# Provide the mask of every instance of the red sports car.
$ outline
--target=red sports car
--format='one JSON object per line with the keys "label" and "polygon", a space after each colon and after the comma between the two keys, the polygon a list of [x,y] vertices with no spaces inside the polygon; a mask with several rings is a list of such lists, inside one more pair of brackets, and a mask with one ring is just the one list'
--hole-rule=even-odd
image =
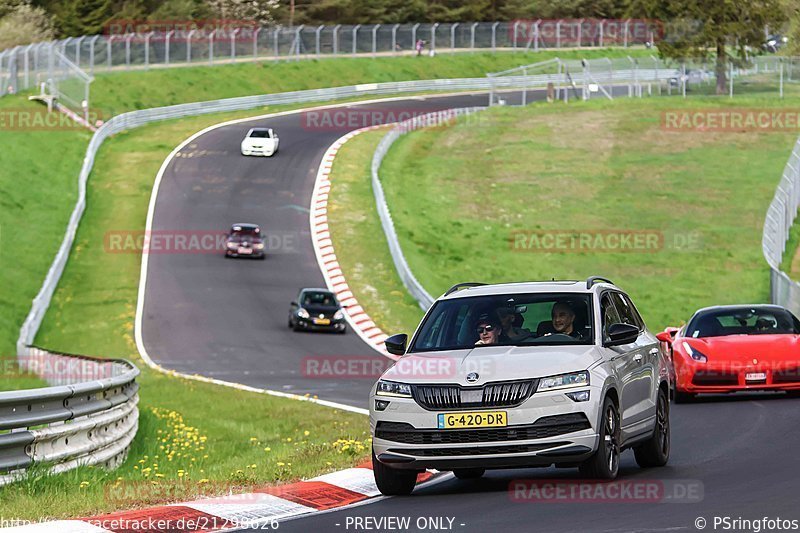
{"label": "red sports car", "polygon": [[697,311],[687,325],[677,330],[670,328],[658,334],[658,339],[670,347],[675,375],[674,400],[679,403],[689,401],[698,393],[722,393],[746,390],[784,390],[796,394],[800,391],[800,320],[784,307],[771,305],[713,306]]}

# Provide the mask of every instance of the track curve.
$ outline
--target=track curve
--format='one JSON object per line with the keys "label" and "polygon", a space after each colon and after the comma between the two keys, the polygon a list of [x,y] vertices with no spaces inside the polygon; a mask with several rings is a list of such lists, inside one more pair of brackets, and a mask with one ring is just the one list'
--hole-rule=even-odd
{"label": "track curve", "polygon": [[[267,235],[280,236],[283,250],[262,261],[227,260],[220,254],[153,253],[149,254],[142,317],[142,341],[151,359],[159,365],[177,371],[291,393],[316,395],[323,399],[364,408],[372,379],[328,380],[304,377],[303,360],[308,357],[340,357],[383,358],[351,331],[347,335],[296,333],[287,328],[288,306],[300,287],[325,286],[311,243],[308,209],[318,168],[325,150],[338,138],[358,126],[332,127],[323,119],[313,121],[298,113],[222,126],[202,134],[178,152],[165,169],[156,196],[151,231],[168,235],[225,230],[234,222],[259,222]],[[458,107],[486,105],[487,95],[463,95],[443,97],[412,98],[351,106],[362,110],[396,114],[404,109],[420,113]],[[272,158],[242,157],[238,147],[248,129],[255,126],[272,127],[280,137],[280,151]]]}

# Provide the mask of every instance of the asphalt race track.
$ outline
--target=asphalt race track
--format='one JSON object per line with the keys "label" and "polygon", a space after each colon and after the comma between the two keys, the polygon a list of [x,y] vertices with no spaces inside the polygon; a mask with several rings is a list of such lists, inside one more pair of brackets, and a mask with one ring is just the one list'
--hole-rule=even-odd
{"label": "asphalt race track", "polygon": [[[240,383],[318,397],[364,408],[371,379],[323,380],[303,376],[303,358],[352,356],[381,358],[349,330],[348,335],[296,333],[287,328],[288,306],[299,287],[323,285],[310,240],[307,210],[319,162],[326,148],[346,131],[309,128],[298,114],[222,127],[199,137],[172,161],[161,182],[152,229],[156,231],[222,231],[234,222],[257,222],[269,233],[285,236],[284,249],[262,261],[224,259],[220,254],[150,254],[143,321],[143,339],[150,356],[164,367]],[[672,454],[668,467],[643,471],[636,466],[631,452],[623,453],[620,480],[655,484],[659,495],[689,496],[693,503],[619,502],[514,502],[508,490],[512,480],[578,480],[576,469],[540,469],[493,471],[480,480],[462,481],[451,477],[416,491],[412,496],[381,499],[370,504],[280,523],[280,531],[435,531],[432,527],[417,528],[417,517],[453,519],[450,531],[566,532],[699,531],[694,522],[702,516],[707,531],[723,531],[721,526],[714,527],[714,517],[800,519],[797,503],[796,448],[800,438],[800,401],[773,394],[709,398],[694,404],[672,406]],[[280,137],[280,152],[273,158],[244,158],[239,153],[239,142],[253,125],[273,127]],[[464,95],[369,104],[366,108],[432,110],[486,104],[486,95]],[[410,517],[410,527],[404,530],[374,522],[384,517]]]}
{"label": "asphalt race track", "polygon": [[[235,222],[254,222],[260,224],[267,238],[275,238],[280,247],[265,260],[225,259],[221,253],[150,253],[142,324],[143,342],[151,359],[166,368],[283,392],[317,395],[323,399],[365,408],[368,390],[375,379],[322,379],[304,376],[304,359],[351,356],[385,359],[350,330],[346,335],[294,332],[287,327],[289,305],[301,287],[324,287],[324,281],[317,264],[310,237],[308,208],[319,164],[326,148],[352,128],[328,128],[329,120],[304,119],[300,113],[217,128],[199,137],[175,156],[162,177],[153,219],[152,233],[174,234],[225,231]],[[487,105],[488,95],[466,95],[462,96],[404,100],[361,106],[357,109],[397,112],[407,110],[420,114],[448,108]],[[279,152],[271,158],[241,156],[239,146],[249,128],[256,126],[272,127],[280,138]]]}

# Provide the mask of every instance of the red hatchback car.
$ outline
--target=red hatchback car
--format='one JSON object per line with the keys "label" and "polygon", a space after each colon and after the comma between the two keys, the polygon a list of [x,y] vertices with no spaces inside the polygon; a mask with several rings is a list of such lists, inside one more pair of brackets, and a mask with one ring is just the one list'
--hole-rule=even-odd
{"label": "red hatchback car", "polygon": [[697,393],[722,393],[751,390],[784,390],[797,394],[800,390],[800,320],[784,307],[770,305],[740,305],[704,308],[696,312],[687,325],[679,329],[668,328],[656,336],[670,348],[675,376],[674,400],[679,403],[692,400]]}

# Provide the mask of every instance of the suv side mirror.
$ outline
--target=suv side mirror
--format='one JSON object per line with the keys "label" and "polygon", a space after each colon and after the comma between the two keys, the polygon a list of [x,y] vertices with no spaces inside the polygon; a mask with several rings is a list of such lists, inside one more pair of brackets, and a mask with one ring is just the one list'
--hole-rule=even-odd
{"label": "suv side mirror", "polygon": [[616,323],[610,326],[607,339],[604,343],[604,346],[608,347],[629,344],[635,342],[638,337],[640,332],[638,327],[633,325],[621,323]]}
{"label": "suv side mirror", "polygon": [[294,307],[298,306],[297,302],[296,301],[292,301],[290,305]]}
{"label": "suv side mirror", "polygon": [[387,350],[390,354],[403,356],[405,354],[408,338],[407,334],[402,333],[400,334],[396,334],[385,339],[384,343]]}

